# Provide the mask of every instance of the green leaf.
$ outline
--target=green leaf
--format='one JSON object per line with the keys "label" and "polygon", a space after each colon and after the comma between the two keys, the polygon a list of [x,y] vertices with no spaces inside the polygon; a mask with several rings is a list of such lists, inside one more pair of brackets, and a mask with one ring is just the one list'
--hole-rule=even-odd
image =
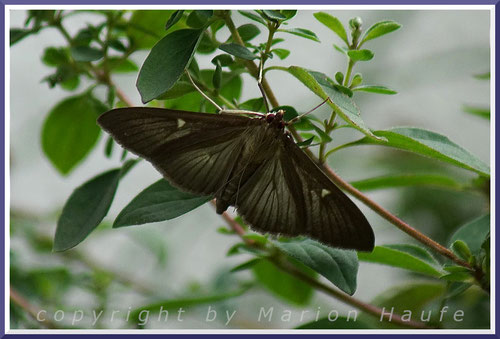
{"label": "green leaf", "polygon": [[440,276],[440,279],[451,282],[464,282],[473,280],[473,276],[468,272],[454,272]]}
{"label": "green leaf", "polygon": [[322,143],[327,143],[332,141],[332,138],[320,128],[313,124],[312,123],[313,128],[320,138]]}
{"label": "green leaf", "polygon": [[64,207],[61,215],[58,221],[54,242],[53,251],[63,251],[74,247],[86,238],[101,222],[108,212],[114,197],[119,181],[122,169],[118,168],[99,175],[93,178],[74,190]]}
{"label": "green leaf", "polygon": [[107,64],[109,68],[109,70],[113,73],[126,73],[135,72],[138,70],[138,66],[132,61],[129,59],[125,59],[117,57],[111,57],[107,60]]}
{"label": "green leaf", "polygon": [[[404,247],[396,248],[391,248],[387,246],[376,246],[371,253],[358,252],[358,256],[359,260],[368,262],[377,263],[394,267],[402,268],[414,272],[436,277],[441,276],[441,273],[434,267],[426,261],[407,252]],[[415,250],[416,246],[411,250]]]}
{"label": "green leaf", "polygon": [[279,49],[274,49],[270,52],[276,54],[282,61],[290,55],[290,51],[285,49],[283,49],[277,48]]}
{"label": "green leaf", "polygon": [[[441,283],[416,283],[412,284],[407,284],[400,286],[393,286],[385,292],[375,298],[371,303],[381,308],[385,308],[385,314],[390,313],[392,308],[394,310],[394,314],[406,315],[408,319],[408,312],[411,312],[411,319],[418,320],[417,315],[420,316],[422,310],[432,301],[442,296],[445,291],[445,286]],[[364,313],[358,319],[362,321],[367,320],[367,323],[372,323],[376,326],[381,326],[392,328],[396,326],[390,323],[380,322],[380,318],[373,318],[372,316],[368,316]],[[428,308],[424,309],[428,312]]]}
{"label": "green leaf", "polygon": [[196,50],[197,53],[202,54],[210,54],[217,50],[218,44],[211,37],[206,30],[202,33],[202,35],[199,44]]}
{"label": "green leaf", "polygon": [[432,265],[436,266],[440,266],[440,264],[428,250],[422,247],[416,245],[408,244],[388,244],[383,246],[384,247],[401,251],[407,253],[424,261]]}
{"label": "green leaf", "polygon": [[397,94],[397,91],[391,89],[384,86],[376,85],[361,85],[363,86],[358,86],[351,89],[354,91],[361,91],[374,93],[381,94],[387,94],[391,95],[393,94]]}
{"label": "green leaf", "polygon": [[464,189],[464,184],[459,182],[452,178],[447,176],[436,174],[395,174],[393,175],[389,175],[376,177],[352,182],[350,184],[359,190],[364,191],[368,191],[380,189],[414,186],[428,186],[453,190],[458,191]]}
{"label": "green leaf", "polygon": [[223,44],[219,46],[219,50],[220,49],[234,56],[247,60],[252,60],[258,57],[250,51],[250,50],[243,46],[235,43],[230,43],[228,44]]}
{"label": "green leaf", "polygon": [[371,329],[368,325],[363,322],[356,319],[352,319],[344,316],[335,317],[336,313],[332,313],[331,320],[328,317],[320,319],[316,321],[315,320],[305,324],[296,327],[296,329]]}
{"label": "green leaf", "polygon": [[233,58],[230,55],[226,54],[222,54],[218,55],[211,60],[211,63],[217,66],[217,62],[218,63],[223,67],[226,67],[230,65],[234,62]]}
{"label": "green leaf", "polygon": [[287,18],[283,21],[287,21],[291,19],[296,16],[297,12],[297,10],[280,10],[280,13],[286,17]]}
{"label": "green leaf", "polygon": [[161,95],[161,96],[156,99],[160,100],[166,100],[181,97],[189,93],[196,91],[195,89],[190,82],[184,81],[180,81],[176,82],[174,86],[169,90]]}
{"label": "green leaf", "polygon": [[335,87],[335,83],[325,75],[319,72],[307,70],[297,66],[291,66],[288,68],[284,69],[294,76],[313,92],[321,98],[325,100],[328,96],[332,102],[327,101],[328,105],[334,109],[336,113],[344,119],[348,123],[371,138],[379,139],[381,143],[384,139],[376,136],[367,128],[364,122],[361,118],[359,109],[349,97],[342,93]]}
{"label": "green leaf", "polygon": [[165,34],[165,22],[177,11],[171,10],[135,10],[126,26],[128,36],[131,40],[133,48],[150,50]]}
{"label": "green leaf", "polygon": [[256,264],[263,260],[264,259],[258,258],[254,258],[237,266],[230,270],[231,273],[233,273],[250,269]]}
{"label": "green leaf", "polygon": [[322,275],[339,288],[350,295],[353,295],[356,290],[357,282],[358,262],[355,251],[343,250],[329,247],[318,242],[308,239],[303,240],[295,240],[288,242],[273,242],[276,246],[286,253],[306,266],[312,269]]}
{"label": "green leaf", "polygon": [[490,230],[490,214],[487,214],[473,220],[466,224],[460,227],[451,237],[449,242],[450,246],[458,240],[465,242],[473,255],[478,255],[481,250],[481,246],[487,237]]}
{"label": "green leaf", "polygon": [[264,110],[264,102],[262,97],[258,98],[250,99],[240,104],[239,107],[241,109],[248,110],[256,112],[260,112],[263,108]]}
{"label": "green leaf", "polygon": [[42,132],[42,149],[54,166],[63,174],[69,173],[92,149],[98,140],[100,133],[100,128],[96,125],[96,120],[99,115],[107,110],[107,107],[89,94],[86,94],[78,96],[70,97],[57,104],[49,113],[43,125]]}
{"label": "green leaf", "polygon": [[222,81],[222,67],[220,64],[220,62],[216,61],[216,67],[212,78],[212,82],[214,89],[218,92],[220,89]]}
{"label": "green leaf", "polygon": [[210,197],[196,196],[188,193],[182,192],[171,186],[166,180],[161,179],[144,190],[135,197],[119,214],[115,220],[113,228],[149,223],[173,219],[186,213],[196,208],[210,200]]}
{"label": "green leaf", "polygon": [[113,150],[114,142],[113,138],[109,136],[107,139],[105,146],[105,150],[104,152],[106,157],[109,158],[111,157]]}
{"label": "green leaf", "polygon": [[159,41],[153,48],[146,59],[140,71],[137,82],[137,86],[144,104],[158,97],[171,88],[180,77],[191,60],[198,44],[203,30],[182,29],[172,32]]}
{"label": "green leaf", "polygon": [[213,15],[213,10],[193,10],[188,16],[186,20],[186,24],[191,27],[196,28],[202,28],[206,25],[208,21]]}
{"label": "green leaf", "polygon": [[363,80],[362,75],[360,73],[356,73],[353,78],[351,82],[351,87],[355,87],[361,84]]}
{"label": "green leaf", "polygon": [[267,17],[272,20],[281,21],[288,19],[278,11],[270,10],[262,10],[262,13]]}
{"label": "green leaf", "polygon": [[453,265],[444,265],[443,268],[446,272],[454,273],[457,272],[470,272],[470,269],[467,268],[463,266]]}
{"label": "green leaf", "polygon": [[127,47],[118,39],[112,39],[108,41],[110,47],[120,52],[125,52],[127,51]]}
{"label": "green leaf", "polygon": [[388,142],[379,141],[369,138],[364,138],[349,144],[345,144],[345,146],[362,145],[382,145],[396,148],[412,152],[435,159],[447,162],[462,168],[470,170],[484,176],[489,176],[489,166],[461,147],[454,143],[445,136],[434,132],[418,128],[410,127],[398,127],[387,130],[374,131],[375,135],[386,138]]}
{"label": "green leaf", "polygon": [[301,28],[294,28],[292,29],[278,29],[279,32],[282,32],[287,33],[301,37],[318,42],[320,42],[315,33],[309,30]]}
{"label": "green leaf", "polygon": [[239,10],[238,12],[242,15],[249,19],[260,23],[266,26],[267,25],[264,19],[263,20],[260,16],[248,11],[243,11]]}
{"label": "green leaf", "polygon": [[361,41],[360,46],[367,41],[371,40],[399,29],[401,26],[400,24],[394,21],[382,21],[375,24],[368,29],[365,34]]}
{"label": "green leaf", "polygon": [[168,299],[138,308],[131,311],[130,316],[131,321],[136,322],[142,312],[155,313],[159,313],[161,309],[171,312],[177,312],[181,308],[185,310],[194,307],[202,305],[216,303],[243,295],[251,286],[244,286],[239,289],[225,293],[193,297],[192,296],[176,299]]}
{"label": "green leaf", "polygon": [[270,262],[266,260],[262,260],[252,266],[252,270],[257,280],[270,291],[275,295],[296,305],[307,305],[311,299],[314,291],[310,285],[277,268]]}
{"label": "green leaf", "polygon": [[252,24],[245,24],[237,28],[237,30],[242,40],[246,42],[251,40],[260,34],[260,29],[256,26]]}
{"label": "green leaf", "polygon": [[75,46],[70,48],[70,52],[73,59],[78,62],[88,62],[95,61],[101,59],[104,55],[103,51],[99,49],[87,46]]}
{"label": "green leaf", "polygon": [[65,48],[61,48],[49,47],[44,50],[44,54],[42,58],[42,61],[48,66],[56,67],[60,65],[68,64],[70,62],[67,49]]}
{"label": "green leaf", "polygon": [[474,78],[481,80],[489,80],[491,78],[490,73],[491,72],[486,72],[484,73],[476,74],[475,73]]}
{"label": "green leaf", "polygon": [[9,39],[10,46],[11,46],[20,41],[26,37],[34,33],[34,31],[30,29],[13,28],[11,29],[10,30],[10,41]]}
{"label": "green leaf", "polygon": [[[220,94],[224,97],[230,101],[239,100],[241,95],[242,87],[242,80],[240,75],[236,72],[222,72],[222,77],[223,77],[222,81]],[[202,77],[205,79],[205,83],[209,83],[210,80],[213,76],[212,72],[214,71],[206,72],[204,69],[202,72]]]}
{"label": "green leaf", "polygon": [[297,143],[297,146],[302,147],[309,147],[307,146],[311,145],[315,138],[315,136],[313,136],[301,142]]}
{"label": "green leaf", "polygon": [[473,286],[473,284],[465,282],[451,282],[447,288],[445,298],[449,299],[459,295],[466,291],[466,290],[472,286]]}
{"label": "green leaf", "polygon": [[461,107],[463,111],[480,117],[486,119],[490,120],[490,109],[488,108],[479,107],[473,106],[465,105]]}
{"label": "green leaf", "polygon": [[353,60],[356,61],[366,61],[371,60],[374,56],[373,52],[370,52],[372,51],[365,49],[361,49],[363,50],[351,50],[347,51],[347,55]]}
{"label": "green leaf", "polygon": [[327,13],[323,12],[316,12],[318,13],[314,13],[314,17],[320,22],[338,35],[346,44],[347,45],[349,45],[347,34],[344,27],[340,21],[339,20],[339,19]]}
{"label": "green leaf", "polygon": [[85,28],[80,29],[77,33],[73,40],[72,45],[75,46],[88,46],[94,38],[95,34],[94,36],[95,29],[94,27],[89,25]]}
{"label": "green leaf", "polygon": [[169,18],[165,26],[165,30],[168,30],[173,26],[182,18],[184,11],[185,10],[176,10]]}
{"label": "green leaf", "polygon": [[335,73],[335,80],[336,80],[338,84],[342,84],[344,80],[344,75],[341,71]]}
{"label": "green leaf", "polygon": [[352,97],[353,95],[353,93],[351,89],[342,85],[334,84],[335,88],[341,92],[342,93],[348,96],[348,97]]}
{"label": "green leaf", "polygon": [[333,46],[336,50],[342,54],[347,56],[348,48],[346,47],[341,47],[335,44],[333,44]]}
{"label": "green leaf", "polygon": [[273,40],[272,38],[271,45],[271,46],[275,46],[275,45],[284,41],[286,40],[282,38],[274,38]]}
{"label": "green leaf", "polygon": [[472,254],[469,248],[465,242],[461,240],[455,240],[450,247],[454,253],[462,259],[468,262],[472,255]]}

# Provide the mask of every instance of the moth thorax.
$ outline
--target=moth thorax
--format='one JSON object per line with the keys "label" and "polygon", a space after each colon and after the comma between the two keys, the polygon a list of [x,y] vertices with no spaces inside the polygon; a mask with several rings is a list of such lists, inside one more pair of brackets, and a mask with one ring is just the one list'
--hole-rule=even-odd
{"label": "moth thorax", "polygon": [[276,119],[280,121],[283,120],[284,114],[285,114],[284,110],[281,110],[281,109],[277,111],[275,115],[276,115]]}
{"label": "moth thorax", "polygon": [[279,129],[284,129],[285,125],[286,127],[286,123],[283,119],[284,115],[284,111],[283,110],[279,110],[275,113],[268,113],[266,116],[266,121]]}

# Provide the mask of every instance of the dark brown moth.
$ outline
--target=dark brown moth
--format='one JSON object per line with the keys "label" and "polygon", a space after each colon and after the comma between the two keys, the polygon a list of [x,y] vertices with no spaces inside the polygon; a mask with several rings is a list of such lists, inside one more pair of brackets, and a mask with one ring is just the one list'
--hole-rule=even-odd
{"label": "dark brown moth", "polygon": [[358,208],[322,171],[300,148],[285,129],[286,123],[283,119],[283,112],[270,113],[256,117],[228,114],[208,114],[156,108],[121,108],[108,111],[98,118],[98,124],[126,149],[151,162],[169,182],[180,189],[194,194],[215,196],[217,213],[221,214],[230,206],[235,206],[242,217],[253,229],[259,232],[289,236],[307,236],[330,246],[363,251],[372,251],[374,246],[374,234],[366,218]]}

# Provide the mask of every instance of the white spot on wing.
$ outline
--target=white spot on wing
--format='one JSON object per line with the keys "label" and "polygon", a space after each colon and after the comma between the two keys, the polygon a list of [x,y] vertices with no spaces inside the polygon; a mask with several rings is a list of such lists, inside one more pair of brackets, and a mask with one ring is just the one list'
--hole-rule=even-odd
{"label": "white spot on wing", "polygon": [[330,194],[331,193],[330,191],[326,189],[322,189],[321,193],[321,197],[323,198]]}
{"label": "white spot on wing", "polygon": [[185,123],[185,121],[179,118],[178,120],[177,118],[177,124],[178,128],[181,128]]}

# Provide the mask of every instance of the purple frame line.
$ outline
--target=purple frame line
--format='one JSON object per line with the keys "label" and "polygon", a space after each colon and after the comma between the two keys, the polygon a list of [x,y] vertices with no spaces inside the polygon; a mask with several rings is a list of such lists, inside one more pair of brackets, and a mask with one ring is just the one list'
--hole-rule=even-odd
{"label": "purple frame line", "polygon": [[[245,0],[241,1],[221,0],[205,1],[201,0],[177,1],[146,0],[140,3],[136,0],[90,0],[84,1],[80,0],[71,2],[60,0],[50,0],[44,2],[45,5],[69,4],[76,5],[91,5],[95,4],[104,5],[122,4],[129,5],[135,4],[146,5],[158,5],[162,4],[175,5],[194,5],[201,4],[226,5],[246,4],[250,5],[271,4],[275,5],[288,4],[303,4],[304,0],[274,0],[270,2],[263,0]],[[482,0],[478,1],[466,0],[442,0],[438,1],[426,0],[418,1],[414,0],[408,1],[386,0],[379,1],[359,0],[352,1],[344,0],[317,0],[307,5],[441,5],[495,5],[495,13],[500,10],[500,0]],[[5,57],[4,53],[5,39],[5,26],[1,25],[0,33],[1,53],[0,59],[2,65],[0,72],[3,80],[0,85],[1,92],[0,97],[3,113],[3,118],[0,123],[1,132],[0,151],[1,164],[0,169],[1,177],[5,180],[5,117],[7,113],[4,109],[5,105]],[[154,337],[185,338],[204,336],[214,338],[221,336],[228,337],[234,336],[251,338],[283,338],[290,335],[283,334],[149,334]],[[351,335],[345,334],[312,334],[297,334],[293,336],[337,337],[356,338],[377,337],[381,338],[388,336],[395,338],[407,336],[402,334],[355,334]],[[5,299],[4,291],[5,287],[5,280],[0,278],[0,316],[0,338],[7,337],[15,337],[11,335],[6,335],[4,323]],[[65,334],[61,333],[57,338],[75,337],[82,338],[91,338],[109,336],[124,338],[135,338],[146,333],[136,334]],[[5,13],[5,5],[40,5],[41,1],[33,0],[15,1],[0,1],[0,16],[3,20]],[[461,334],[457,335],[447,334],[414,334],[412,338],[425,339],[429,337],[450,338],[477,336],[477,334]],[[1,229],[0,234],[0,263],[2,276],[5,269],[5,229]],[[6,198],[5,181],[2,181],[3,194],[0,199],[4,207]],[[499,44],[500,36],[497,24],[495,30],[495,44]],[[14,335],[18,339],[31,338],[36,335],[26,334],[24,335]],[[0,214],[1,220],[5,220],[5,209],[1,208]],[[498,314],[500,304],[497,298],[494,303]],[[497,232],[495,240],[498,245],[500,241],[500,232]],[[500,274],[497,269],[495,278],[497,283],[500,279]],[[497,334],[492,335],[481,335],[481,337],[491,337],[500,338]],[[496,89],[500,88],[499,81],[495,75]],[[37,334],[36,336],[49,337],[53,334]],[[500,123],[497,119],[494,126],[497,131]],[[495,58],[495,65],[500,58],[497,52]],[[500,188],[500,184],[497,180],[495,188]],[[495,158],[498,159],[498,152],[495,152]],[[500,257],[497,252],[496,261]],[[491,320],[497,324],[496,318]]]}
{"label": "purple frame line", "polygon": [[64,5],[111,5],[115,4],[136,5],[226,5],[299,5],[303,4],[306,5],[496,5],[499,0],[479,0],[475,1],[467,0],[439,0],[435,1],[431,0],[382,0],[378,1],[374,0],[314,0],[307,3],[303,0],[273,0],[269,1],[263,0],[191,0],[184,1],[180,0],[146,0],[139,2],[136,0],[106,0],[102,1],[98,0],[77,0],[73,1],[63,0],[49,0],[45,1],[35,0],[5,0],[0,2],[5,5],[55,5],[59,4]]}
{"label": "purple frame line", "polygon": [[5,110],[5,53],[4,49],[5,43],[5,25],[3,22],[3,18],[5,18],[5,5],[0,6],[0,18],[2,18],[2,23],[0,32],[1,56],[0,54],[1,62],[0,74],[2,79],[0,86],[1,91],[0,98],[0,102],[3,115],[0,124],[1,131],[0,133],[1,137],[0,144],[0,175],[2,178],[1,184],[2,189],[1,198],[0,198],[2,205],[0,213],[1,222],[5,225],[0,231],[0,262],[1,272],[0,274],[2,278],[0,284],[0,315],[4,315],[0,318],[0,336],[3,336],[5,332],[5,317],[4,313],[6,304],[5,295],[5,278],[4,274],[5,270],[5,229],[9,226],[4,224],[5,218],[5,201],[6,197],[5,184],[5,123],[5,118],[7,113]]}

